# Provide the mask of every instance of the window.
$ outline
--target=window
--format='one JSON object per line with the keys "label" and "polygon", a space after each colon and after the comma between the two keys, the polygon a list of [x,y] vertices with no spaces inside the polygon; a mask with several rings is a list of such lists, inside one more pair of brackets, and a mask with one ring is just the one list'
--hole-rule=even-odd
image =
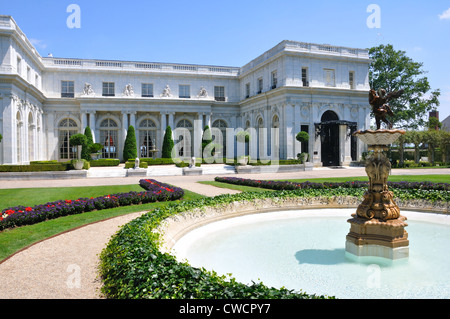
{"label": "window", "polygon": [[225,101],[225,90],[224,86],[215,86],[214,88],[214,92],[215,100],[218,101]]}
{"label": "window", "polygon": [[141,96],[144,97],[153,97],[153,84],[146,83],[142,83]]}
{"label": "window", "polygon": [[308,69],[306,68],[302,68],[302,83],[303,87],[309,87],[308,73]]}
{"label": "window", "polygon": [[333,69],[324,69],[324,82],[325,86],[330,87],[335,87],[335,70]]}
{"label": "window", "polygon": [[100,127],[100,142],[104,147],[102,150],[102,158],[118,158],[118,125],[114,120],[110,119],[106,119],[101,122]]}
{"label": "window", "polygon": [[271,89],[275,89],[277,86],[277,71],[273,71],[271,74]]}
{"label": "window", "polygon": [[188,85],[179,85],[179,98],[190,98],[190,86]]}
{"label": "window", "polygon": [[214,134],[215,138],[213,142],[222,146],[222,148],[216,148],[215,153],[218,157],[225,157],[226,153],[227,140],[226,139],[226,132],[227,124],[225,121],[221,120],[216,120],[212,125],[212,134]]}
{"label": "window", "polygon": [[157,129],[156,125],[152,120],[148,119],[144,119],[139,126],[139,141],[140,145],[139,149],[141,158],[147,158],[152,157],[155,155],[157,136]]}
{"label": "window", "polygon": [[185,119],[178,121],[176,131],[175,137],[176,137],[175,145],[177,153],[179,157],[190,158],[193,150],[192,148],[193,146],[191,142],[191,137],[193,134],[193,126],[191,122]]}
{"label": "window", "polygon": [[103,82],[103,86],[102,93],[103,96],[115,96],[115,83],[113,82]]}
{"label": "window", "polygon": [[263,79],[262,77],[258,79],[257,82],[257,94],[258,94],[262,93],[263,85]]}
{"label": "window", "polygon": [[61,84],[61,97],[64,98],[73,98],[74,96],[74,81],[62,81]]}
{"label": "window", "polygon": [[352,71],[350,72],[349,73],[349,83],[350,89],[355,89],[354,76],[354,72]]}
{"label": "window", "polygon": [[58,130],[59,132],[58,136],[59,154],[59,159],[73,159],[77,158],[77,147],[70,146],[69,141],[71,136],[78,133],[78,129],[77,124],[74,120],[67,118],[62,120],[59,124]]}
{"label": "window", "polygon": [[250,96],[250,83],[246,83],[245,88],[245,98],[249,98]]}

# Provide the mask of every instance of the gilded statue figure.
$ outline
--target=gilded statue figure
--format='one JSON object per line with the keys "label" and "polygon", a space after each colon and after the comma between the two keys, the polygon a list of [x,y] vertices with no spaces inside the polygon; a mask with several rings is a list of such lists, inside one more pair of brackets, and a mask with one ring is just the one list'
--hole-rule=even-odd
{"label": "gilded statue figure", "polygon": [[383,122],[387,125],[388,129],[392,129],[393,126],[391,122],[387,119],[387,115],[392,116],[394,115],[388,102],[395,98],[399,98],[403,94],[404,90],[394,91],[387,94],[385,89],[379,89],[377,93],[375,90],[371,89],[369,92],[369,102],[372,107],[372,111],[374,114],[376,121],[377,130],[381,129],[381,122]]}

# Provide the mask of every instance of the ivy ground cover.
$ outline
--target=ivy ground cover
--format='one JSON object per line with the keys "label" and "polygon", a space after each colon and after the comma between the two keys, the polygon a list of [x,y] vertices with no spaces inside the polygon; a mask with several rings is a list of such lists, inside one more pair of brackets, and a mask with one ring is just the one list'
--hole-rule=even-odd
{"label": "ivy ground cover", "polygon": [[74,200],[66,199],[55,201],[33,206],[17,206],[3,209],[0,215],[0,231],[5,229],[38,223],[47,220],[69,215],[124,206],[144,204],[154,202],[171,201],[179,199],[183,197],[184,193],[182,189],[150,179],[144,179],[139,182],[140,186],[146,190],[143,192],[135,192],[135,191],[123,193],[109,194],[104,196],[87,198],[81,198]]}

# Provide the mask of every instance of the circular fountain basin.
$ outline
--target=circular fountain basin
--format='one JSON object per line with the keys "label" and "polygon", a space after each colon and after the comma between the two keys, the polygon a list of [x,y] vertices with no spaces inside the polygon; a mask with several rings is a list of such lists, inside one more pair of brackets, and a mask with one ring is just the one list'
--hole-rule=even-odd
{"label": "circular fountain basin", "polygon": [[201,226],[187,233],[174,244],[172,253],[181,261],[187,260],[192,266],[213,270],[220,274],[230,274],[239,281],[246,283],[262,281],[266,286],[283,287],[312,294],[332,296],[339,298],[450,298],[450,292],[450,215],[402,211],[402,215],[407,217],[410,251],[409,258],[392,261],[383,258],[369,257],[356,258],[345,252],[345,242],[349,227],[346,221],[355,209],[336,209],[291,210],[247,215],[226,219]]}

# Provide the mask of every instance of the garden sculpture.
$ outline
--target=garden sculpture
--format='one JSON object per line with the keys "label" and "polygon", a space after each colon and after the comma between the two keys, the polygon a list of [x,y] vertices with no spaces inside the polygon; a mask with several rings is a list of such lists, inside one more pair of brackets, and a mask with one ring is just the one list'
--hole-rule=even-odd
{"label": "garden sculpture", "polygon": [[404,90],[394,91],[387,94],[385,89],[379,89],[377,93],[375,90],[371,89],[369,92],[369,102],[372,107],[372,111],[374,114],[376,120],[377,130],[381,129],[381,120],[388,126],[388,129],[392,129],[392,124],[386,117],[387,115],[392,116],[394,115],[389,104],[388,103],[391,99],[398,98],[403,94]]}

